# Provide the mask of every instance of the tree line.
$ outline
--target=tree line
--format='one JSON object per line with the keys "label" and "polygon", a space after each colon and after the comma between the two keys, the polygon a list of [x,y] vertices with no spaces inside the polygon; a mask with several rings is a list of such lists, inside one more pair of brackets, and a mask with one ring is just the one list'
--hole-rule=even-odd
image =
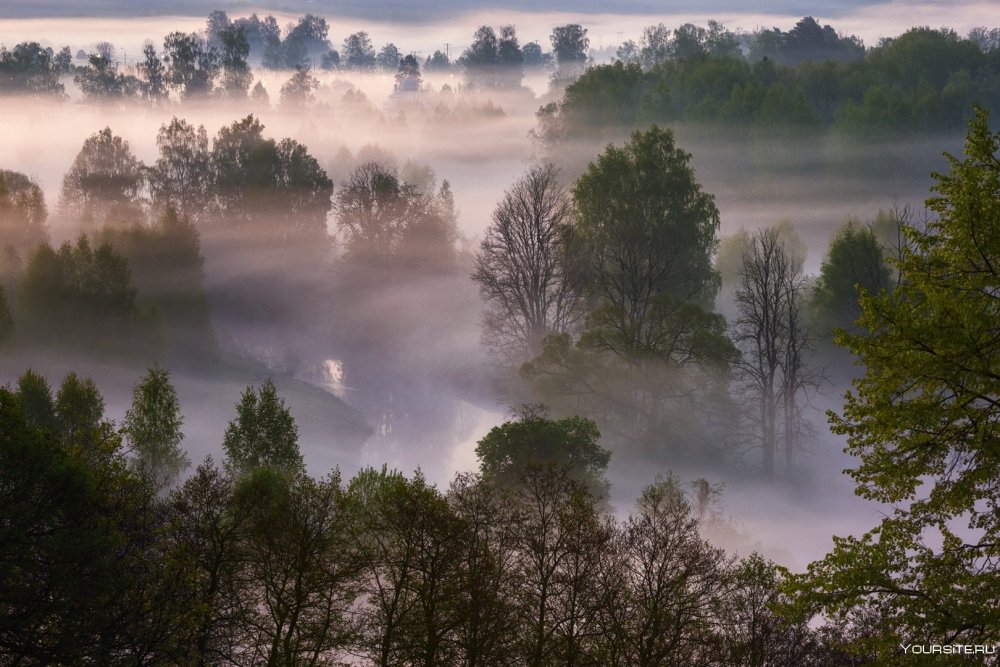
{"label": "tree line", "polygon": [[[289,138],[278,140],[264,136],[264,126],[251,115],[221,129],[210,145],[205,129],[176,118],[162,126],[156,138],[160,156],[149,166],[137,159],[126,141],[106,127],[87,139],[64,177],[56,214],[67,228],[79,231],[79,241],[54,248],[49,243],[46,202],[39,186],[21,173],[0,171],[0,228],[3,232],[3,260],[0,275],[0,332],[3,338],[74,346],[94,344],[106,351],[129,349],[129,341],[141,341],[140,350],[170,347],[201,359],[213,346],[205,292],[202,238],[207,238],[217,258],[251,250],[259,256],[285,253],[324,268],[333,258],[336,244],[326,219],[335,212],[344,261],[356,272],[369,269],[383,277],[393,273],[448,272],[456,269],[457,211],[448,181],[437,184],[432,172],[407,164],[405,174],[385,159],[362,160],[351,170],[336,197],[332,180],[305,146]],[[273,290],[276,278],[269,263],[261,272]],[[67,335],[66,322],[78,325],[72,335]]]}
{"label": "tree line", "polygon": [[700,516],[676,477],[660,478],[645,489],[627,519],[615,519],[602,499],[607,456],[592,421],[581,418],[554,421],[532,409],[492,431],[479,443],[480,472],[459,474],[443,492],[417,472],[410,476],[385,469],[365,469],[346,481],[337,470],[316,480],[305,473],[293,418],[271,381],[246,389],[225,432],[221,465],[208,458],[180,483],[177,476],[190,464],[181,446],[183,419],[167,370],[153,366],[134,387],[132,404],[119,427],[105,418],[102,397],[93,382],[70,373],[54,396],[43,376],[27,370],[14,387],[0,389],[0,452],[2,560],[0,655],[21,664],[243,664],[330,665],[353,659],[376,665],[602,664],[615,665],[848,664],[838,627],[816,629],[779,615],[771,606],[785,601],[785,571],[756,554],[736,560],[699,535]]}
{"label": "tree line", "polygon": [[57,52],[36,42],[21,42],[9,50],[0,46],[0,93],[65,94],[64,77],[71,75],[86,97],[93,99],[142,98],[158,104],[172,98],[191,99],[213,95],[225,98],[245,99],[249,96],[259,103],[269,102],[269,96],[259,79],[253,87],[253,66],[272,71],[295,70],[296,74],[282,87],[282,101],[294,100],[303,86],[313,90],[318,84],[309,70],[372,72],[386,72],[404,76],[418,83],[421,64],[430,71],[464,70],[469,87],[520,89],[524,70],[557,68],[556,80],[567,80],[579,74],[587,60],[587,31],[576,23],[554,28],[550,39],[553,51],[546,53],[536,41],[520,45],[514,25],[501,26],[499,36],[492,26],[482,25],[474,34],[472,44],[453,61],[448,53],[437,50],[422,62],[412,53],[407,54],[390,41],[377,51],[367,31],[356,32],[345,38],[339,52],[330,41],[327,20],[309,13],[287,27],[284,36],[274,16],[232,19],[222,10],[211,12],[201,33],[173,32],[164,37],[161,50],[147,41],[140,57],[133,57],[134,73],[129,72],[118,49],[110,42],[99,42],[90,53],[79,51],[74,59],[87,61],[76,65],[68,45]]}
{"label": "tree line", "polygon": [[977,29],[964,38],[949,29],[914,28],[867,50],[859,50],[850,60],[823,58],[823,40],[817,37],[814,57],[781,57],[751,49],[745,56],[734,38],[728,40],[717,30],[695,32],[693,36],[665,30],[648,36],[649,45],[633,53],[620,53],[615,63],[592,67],[567,89],[563,101],[551,103],[539,111],[539,137],[555,146],[563,139],[590,136],[614,136],[622,130],[657,123],[705,124],[752,132],[804,138],[819,130],[833,130],[850,136],[866,138],[961,130],[974,103],[989,108],[997,107],[996,64],[1000,56],[997,30]]}

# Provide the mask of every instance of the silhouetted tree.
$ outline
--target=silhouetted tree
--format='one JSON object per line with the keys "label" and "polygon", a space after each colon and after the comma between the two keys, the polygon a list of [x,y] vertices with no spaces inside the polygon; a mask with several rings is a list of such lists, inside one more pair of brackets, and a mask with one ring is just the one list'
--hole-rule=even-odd
{"label": "silhouetted tree", "polygon": [[37,42],[22,42],[10,50],[0,45],[0,93],[25,93],[51,95],[64,95],[64,86],[59,80],[59,75],[62,71],[63,64],[54,62],[52,55]]}
{"label": "silhouetted tree", "polygon": [[195,34],[186,35],[180,32],[173,32],[164,38],[164,60],[168,67],[167,80],[180,91],[181,96],[185,99],[212,92],[215,80],[219,72],[219,62],[218,51],[213,47],[207,45]]}
{"label": "silhouetted tree", "polygon": [[184,120],[175,117],[159,128],[156,141],[160,155],[150,170],[149,186],[154,206],[162,210],[172,208],[181,214],[195,220],[203,220],[209,214],[213,196],[214,177],[207,135],[204,126],[195,127]]}
{"label": "silhouetted tree", "polygon": [[56,409],[51,389],[47,381],[43,376],[29,368],[19,377],[16,389],[16,394],[25,418],[29,426],[36,429],[47,429],[55,433],[57,428]]}
{"label": "silhouetted tree", "polygon": [[552,164],[533,168],[507,191],[495,210],[477,256],[473,278],[491,309],[484,315],[484,338],[491,347],[512,362],[519,363],[541,354],[544,338],[551,333],[574,332],[583,315],[579,284],[571,267],[566,245],[573,219],[571,195],[560,183],[557,169]]}
{"label": "silhouetted tree", "polygon": [[342,52],[342,60],[345,68],[353,70],[373,70],[376,64],[376,55],[370,39],[366,32],[359,32],[348,36],[344,41]]}
{"label": "silhouetted tree", "polygon": [[137,69],[145,80],[143,90],[144,95],[149,99],[155,101],[165,99],[168,94],[166,83],[167,72],[162,60],[158,57],[154,44],[146,43],[143,48],[144,60],[137,65]]}
{"label": "silhouetted tree", "polygon": [[396,46],[392,43],[386,43],[379,52],[376,59],[376,65],[381,71],[393,72],[397,71],[401,60],[401,54]]}
{"label": "silhouetted tree", "polygon": [[131,151],[129,143],[119,136],[113,134],[110,128],[105,128],[86,140],[62,182],[60,205],[61,210],[84,224],[123,223],[133,222],[141,218],[140,198],[146,184],[146,175],[144,167]]}
{"label": "silhouetted tree", "polygon": [[21,173],[0,169],[0,237],[4,246],[12,248],[19,255],[25,256],[38,245],[48,241],[48,232],[46,223],[47,211],[43,192],[37,183]]}
{"label": "silhouetted tree", "polygon": [[218,37],[219,62],[222,70],[221,90],[226,97],[244,98],[246,95],[253,77],[248,62],[250,51],[250,46],[246,36],[245,28],[241,26],[230,25],[219,32]]}

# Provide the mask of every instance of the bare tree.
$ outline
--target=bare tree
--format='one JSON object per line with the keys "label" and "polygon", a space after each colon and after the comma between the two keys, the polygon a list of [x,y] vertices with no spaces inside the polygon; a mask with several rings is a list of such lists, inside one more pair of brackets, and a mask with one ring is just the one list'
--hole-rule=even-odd
{"label": "bare tree", "polygon": [[734,339],[743,354],[736,368],[752,406],[751,411],[756,438],[762,451],[763,470],[769,477],[773,477],[776,453],[781,439],[787,467],[791,466],[795,450],[799,447],[804,423],[801,412],[803,395],[816,381],[815,375],[805,367],[803,355],[809,344],[802,311],[804,283],[800,258],[796,257],[777,227],[756,231],[742,254],[742,268],[736,298],[739,315],[734,328]]}
{"label": "bare tree", "polygon": [[567,268],[565,241],[572,218],[572,205],[567,190],[560,184],[556,167],[550,164],[532,168],[508,190],[496,209],[476,259],[476,266],[473,277],[490,306],[484,317],[484,340],[504,358],[514,363],[539,355],[546,334],[571,331],[581,319],[579,292]]}

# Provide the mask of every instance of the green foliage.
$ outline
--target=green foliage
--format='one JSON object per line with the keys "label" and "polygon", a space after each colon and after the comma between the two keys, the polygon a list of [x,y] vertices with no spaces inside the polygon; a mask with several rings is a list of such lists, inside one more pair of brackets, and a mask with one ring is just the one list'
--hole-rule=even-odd
{"label": "green foliage", "polygon": [[[265,466],[235,476],[207,461],[167,497],[125,461],[110,430],[95,457],[90,450],[64,446],[52,430],[34,427],[22,412],[23,399],[0,387],[0,614],[0,660],[21,664],[336,664],[361,658],[376,665],[489,664],[596,664],[617,666],[651,664],[837,664],[823,633],[779,620],[770,607],[783,602],[781,570],[755,556],[737,565],[701,538],[689,506],[674,477],[647,487],[629,519],[619,521],[565,470],[533,466],[507,491],[476,475],[460,475],[444,495],[418,472],[410,478],[387,470],[363,469],[344,487],[337,471],[319,480]],[[76,393],[97,393],[76,377]],[[45,382],[27,372],[22,385]]]}
{"label": "green foliage", "polygon": [[64,379],[56,395],[55,402],[56,428],[66,446],[71,449],[95,453],[104,441],[108,425],[104,420],[105,403],[93,380],[89,378],[81,379],[75,372],[71,372]]}
{"label": "green foliage", "polygon": [[224,437],[223,445],[227,458],[227,463],[237,472],[246,473],[264,466],[290,473],[302,472],[304,466],[298,443],[298,429],[283,399],[279,397],[273,381],[268,378],[257,391],[251,385],[244,391],[236,405],[237,417],[228,424]]}
{"label": "green foliage", "polygon": [[122,431],[133,449],[138,467],[152,476],[158,486],[169,486],[190,463],[180,444],[184,437],[181,428],[183,421],[176,392],[170,382],[168,371],[155,364],[148,369],[142,380],[133,387],[131,407],[127,410],[122,425]]}
{"label": "green foliage", "polygon": [[0,94],[24,94],[64,96],[64,86],[58,79],[64,68],[63,58],[54,55],[51,49],[43,48],[38,42],[23,42],[16,45],[11,51],[4,46],[0,46]]}
{"label": "green foliage", "polygon": [[330,209],[333,185],[326,173],[302,144],[287,138],[280,141],[263,138],[264,126],[252,115],[221,129],[213,143],[212,160],[219,213],[224,220],[252,231],[260,238],[272,242],[275,238],[286,241],[297,241],[314,245],[322,244],[326,236],[326,216]]}
{"label": "green foliage", "polygon": [[830,414],[833,430],[848,437],[847,451],[860,458],[859,466],[850,471],[860,496],[894,507],[881,524],[861,537],[835,538],[834,550],[795,582],[800,611],[821,612],[848,619],[875,613],[881,620],[867,646],[886,655],[894,652],[897,642],[988,643],[996,638],[1000,622],[998,610],[1000,522],[996,481],[1000,476],[995,451],[998,395],[997,301],[995,295],[1000,252],[1000,135],[989,132],[987,112],[979,110],[967,136],[964,159],[949,157],[951,173],[939,174],[928,206],[939,216],[924,229],[903,228],[912,245],[903,249],[899,263],[900,281],[894,292],[864,295],[859,334],[841,333],[837,338],[866,366],[866,374],[856,381],[841,415]]}
{"label": "green foliage", "polygon": [[10,247],[22,256],[27,255],[38,245],[48,241],[48,232],[46,223],[47,211],[43,192],[37,183],[20,173],[0,169],[0,236],[3,247]]}
{"label": "green foliage", "polygon": [[675,146],[672,132],[654,127],[647,131],[634,133],[625,147],[608,146],[572,188],[578,216],[572,240],[584,260],[585,288],[599,301],[588,325],[588,336],[595,347],[613,350],[630,358],[649,354],[666,356],[679,363],[698,346],[693,336],[680,343],[666,333],[679,330],[672,321],[679,315],[683,320],[698,313],[684,311],[683,305],[710,305],[718,288],[718,277],[710,262],[718,240],[719,214],[712,195],[705,193],[694,177],[689,154]]}
{"label": "green foliage", "polygon": [[[966,119],[974,101],[992,108],[999,104],[996,68],[990,65],[990,56],[969,39],[962,39],[948,29],[915,28],[864,53],[856,38],[839,38],[830,26],[821,27],[808,16],[788,33],[764,30],[756,34],[747,60],[732,50],[702,51],[684,58],[671,53],[678,40],[664,42],[662,56],[647,55],[642,71],[636,61],[592,67],[568,88],[556,115],[563,135],[574,137],[616,137],[621,131],[652,122],[705,124],[758,133],[815,131],[824,128],[862,139],[957,130]],[[643,37],[649,50],[667,37],[659,38],[654,30]],[[550,131],[546,133],[556,139],[560,133]]]}
{"label": "green foliage", "polygon": [[832,335],[833,330],[840,329],[851,332],[856,331],[856,323],[862,312],[860,301],[863,294],[875,295],[893,286],[883,247],[879,242],[872,227],[860,225],[852,220],[848,220],[833,238],[813,288],[811,305],[814,312],[814,318],[823,335]]}
{"label": "green foliage", "polygon": [[142,88],[142,83],[136,77],[118,72],[118,64],[106,56],[98,53],[92,53],[88,59],[88,66],[79,70],[74,79],[86,97],[98,100],[117,98],[133,97],[139,94]]}
{"label": "green foliage", "polygon": [[206,95],[212,91],[220,68],[218,54],[215,49],[207,46],[197,34],[186,35],[180,32],[173,32],[164,37],[164,61],[167,65],[167,80],[181,95],[184,99]]}
{"label": "green foliage", "polygon": [[29,368],[18,379],[16,395],[27,423],[31,428],[56,432],[58,424],[56,413],[56,407],[49,384],[43,376]]}
{"label": "green foliage", "polygon": [[87,138],[62,182],[60,205],[64,212],[74,217],[76,222],[101,224],[137,221],[141,219],[139,200],[146,183],[145,168],[132,152],[127,141],[111,132],[111,128],[107,127]]}
{"label": "green foliage", "polygon": [[93,249],[86,237],[81,237],[75,246],[65,243],[56,251],[47,245],[40,245],[31,256],[19,286],[19,312],[23,314],[23,331],[27,340],[38,340],[72,346],[93,346],[121,351],[156,342],[149,323],[138,310],[136,303],[136,289],[132,284],[128,261],[105,243]]}
{"label": "green foliage", "polygon": [[162,209],[172,208],[184,216],[197,220],[204,219],[209,213],[214,178],[207,134],[203,126],[195,127],[185,120],[174,117],[170,122],[161,126],[157,134],[156,141],[160,156],[152,167],[149,181],[153,204]]}
{"label": "green foliage", "polygon": [[[708,311],[718,289],[719,278],[711,263],[720,218],[712,196],[702,191],[690,166],[690,155],[675,146],[671,132],[654,127],[646,132],[636,132],[624,147],[609,146],[576,183],[573,190],[577,220],[569,239],[571,263],[589,307],[585,327],[575,345],[569,336],[552,336],[542,354],[522,370],[543,393],[541,398],[561,411],[597,416],[603,431],[657,449],[674,448],[673,439],[696,451],[704,435],[691,410],[675,411],[679,395],[700,402],[717,387],[710,373],[727,367],[735,352],[726,336],[724,318]],[[717,395],[709,401],[720,406]]]}
{"label": "green foliage", "polygon": [[423,192],[418,186],[403,179],[396,169],[376,162],[366,162],[355,169],[341,189],[336,200],[337,224],[343,235],[345,250],[350,261],[374,267],[383,275],[392,267],[414,269],[439,269],[449,267],[454,262],[454,242],[457,237],[453,196],[446,181],[437,194]]}
{"label": "green foliage", "polygon": [[180,217],[172,208],[167,208],[155,223],[103,229],[99,238],[124,256],[130,267],[134,267],[134,282],[140,302],[154,310],[161,319],[168,349],[178,358],[206,361],[212,359],[215,351],[214,340],[203,283],[204,276],[199,233],[189,219]]}
{"label": "green foliage", "polygon": [[18,400],[6,390],[0,390],[0,537],[0,597],[5,611],[0,619],[0,653],[4,660],[28,664],[120,664],[124,655],[142,655],[155,662],[178,663],[176,632],[184,609],[175,574],[161,551],[164,514],[155,512],[155,491],[130,473],[122,458],[114,452],[115,437],[96,443],[103,456],[93,456],[93,449],[66,448],[51,430],[32,428],[18,408]]}
{"label": "green foliage", "polygon": [[612,453],[598,445],[600,434],[593,420],[580,417],[573,417],[557,420],[548,419],[542,411],[526,406],[518,413],[518,419],[493,428],[477,444],[476,452],[483,477],[504,486],[516,485],[528,469],[533,467],[566,469],[573,478],[582,481],[598,496],[606,494],[608,484],[604,477]]}

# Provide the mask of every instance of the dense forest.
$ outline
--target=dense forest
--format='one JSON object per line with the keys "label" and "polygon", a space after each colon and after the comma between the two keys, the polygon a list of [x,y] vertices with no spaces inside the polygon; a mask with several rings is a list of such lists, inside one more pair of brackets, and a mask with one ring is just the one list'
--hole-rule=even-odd
{"label": "dense forest", "polygon": [[[21,149],[0,163],[0,399],[0,665],[766,665],[989,664],[999,640],[996,301],[1000,255],[1000,29],[913,29],[871,47],[807,16],[786,30],[653,25],[607,54],[592,49],[587,29],[576,23],[553,27],[548,45],[520,43],[514,25],[480,26],[456,59],[447,48],[422,57],[355,31],[335,49],[326,20],[310,13],[282,29],[273,16],[235,18],[216,10],[199,33],[172,32],[128,63],[109,41],[77,53],[28,40],[0,51],[0,101],[22,116],[48,109],[91,122],[57,171],[33,174]],[[819,488],[844,467],[855,494],[876,509],[806,567],[787,567],[769,541],[732,519],[727,501],[751,488],[766,495],[754,512],[782,520],[774,499],[813,508],[837,497]],[[815,229],[777,204],[764,222],[740,213],[739,204],[799,197],[826,217],[819,262]],[[482,195],[464,173],[506,151],[503,182],[484,205]],[[865,213],[844,215],[794,188],[771,194],[798,179],[818,181]],[[873,200],[832,181],[856,171],[881,198]],[[965,144],[940,159],[932,153],[960,135]],[[865,150],[898,146],[864,166]],[[455,464],[462,439],[475,460]],[[0,143],[20,141],[0,126]]]}

